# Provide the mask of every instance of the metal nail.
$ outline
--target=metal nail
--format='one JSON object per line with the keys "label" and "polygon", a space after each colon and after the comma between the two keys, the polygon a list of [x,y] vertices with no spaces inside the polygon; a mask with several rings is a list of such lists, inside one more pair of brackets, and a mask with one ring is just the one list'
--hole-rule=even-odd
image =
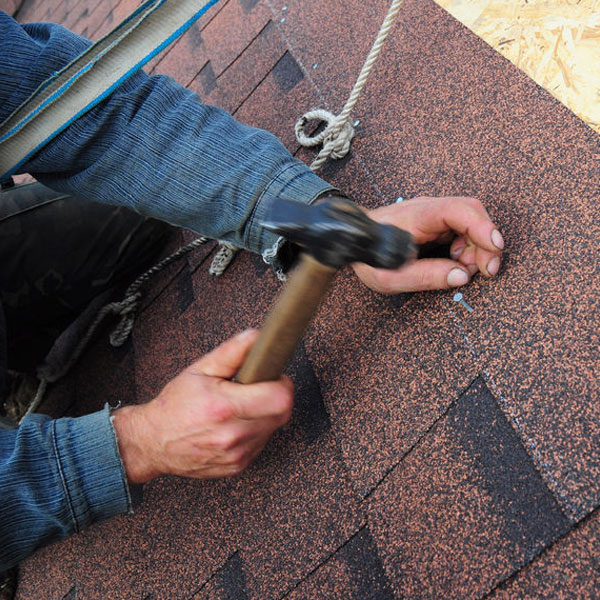
{"label": "metal nail", "polygon": [[473,308],[464,300],[463,295],[461,292],[456,292],[453,297],[453,301],[459,303],[463,306],[469,311],[467,312],[473,312]]}

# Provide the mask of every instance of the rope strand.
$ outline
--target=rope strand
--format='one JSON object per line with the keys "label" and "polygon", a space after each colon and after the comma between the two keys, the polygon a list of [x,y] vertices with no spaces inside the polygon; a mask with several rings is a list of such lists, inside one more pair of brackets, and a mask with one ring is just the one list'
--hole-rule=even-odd
{"label": "rope strand", "polygon": [[109,336],[110,343],[114,347],[119,347],[124,343],[131,333],[142,296],[141,287],[155,275],[180,258],[195,249],[207,243],[207,238],[202,237],[194,240],[160,261],[134,280],[127,289],[122,300],[109,303],[100,309],[93,321],[87,329],[85,334],[78,343],[68,361],[57,371],[50,371],[44,364],[39,367],[37,374],[39,381],[37,392],[20,422],[28,415],[34,412],[39,406],[45,394],[48,385],[62,378],[73,366],[77,362],[105,317],[111,314],[118,315],[122,318]]}
{"label": "rope strand", "polygon": [[[342,158],[349,150],[351,141],[355,134],[354,128],[350,121],[350,115],[356,104],[364,88],[369,75],[397,18],[404,0],[393,0],[375,41],[365,61],[354,86],[341,112],[337,116],[323,108],[310,111],[298,120],[295,127],[297,141],[304,146],[310,147],[323,143],[323,147],[309,167],[316,173],[330,156],[336,159]],[[312,138],[306,134],[305,129],[307,123],[312,120],[322,120],[327,124],[323,132]],[[311,139],[319,140],[314,143],[305,143]]]}

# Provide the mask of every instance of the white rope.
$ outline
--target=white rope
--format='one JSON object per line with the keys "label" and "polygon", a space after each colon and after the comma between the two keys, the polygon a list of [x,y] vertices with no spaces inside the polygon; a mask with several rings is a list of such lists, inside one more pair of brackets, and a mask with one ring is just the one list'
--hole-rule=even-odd
{"label": "white rope", "polygon": [[219,248],[212,261],[209,271],[210,274],[216,276],[221,276],[232,261],[239,249],[228,242],[219,242]]}
{"label": "white rope", "polygon": [[[316,172],[330,156],[336,159],[342,158],[349,150],[351,141],[355,134],[353,126],[350,122],[350,115],[353,110],[392,27],[396,20],[404,0],[393,0],[375,41],[363,66],[352,91],[340,114],[336,116],[330,112],[323,109],[318,109],[308,112],[297,121],[295,128],[297,140],[302,146],[311,147],[322,143],[323,147],[309,167]],[[324,130],[314,137],[306,135],[305,128],[310,120],[322,120],[327,124]]]}

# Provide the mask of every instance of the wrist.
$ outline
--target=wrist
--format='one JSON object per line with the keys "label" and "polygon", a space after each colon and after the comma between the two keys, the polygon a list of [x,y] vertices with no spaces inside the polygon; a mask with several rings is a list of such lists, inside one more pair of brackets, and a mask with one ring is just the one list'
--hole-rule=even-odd
{"label": "wrist", "polygon": [[124,407],[115,411],[112,416],[112,421],[116,434],[119,451],[124,467],[127,478],[130,484],[137,484],[146,483],[162,474],[153,463],[150,440],[152,439],[145,413],[145,405]]}

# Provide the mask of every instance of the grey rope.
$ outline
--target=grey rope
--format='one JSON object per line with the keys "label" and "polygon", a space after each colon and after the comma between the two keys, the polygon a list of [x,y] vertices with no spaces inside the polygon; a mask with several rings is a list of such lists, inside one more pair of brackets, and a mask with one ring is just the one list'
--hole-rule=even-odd
{"label": "grey rope", "polygon": [[38,369],[37,375],[40,382],[36,394],[20,422],[28,415],[34,412],[39,406],[45,394],[48,384],[56,381],[63,377],[73,366],[78,360],[98,328],[107,315],[115,314],[121,317],[119,322],[109,336],[110,344],[114,347],[119,347],[125,342],[131,333],[142,296],[141,287],[154,276],[172,263],[193,250],[207,243],[207,238],[201,237],[194,240],[163,259],[142,274],[131,283],[125,292],[122,300],[108,303],[100,310],[75,348],[70,358],[60,370],[50,373],[44,371],[43,366]]}
{"label": "grey rope", "polygon": [[[297,121],[295,128],[297,140],[303,146],[310,147],[322,144],[322,148],[309,167],[316,172],[329,157],[337,159],[341,158],[347,154],[350,148],[350,144],[355,134],[354,127],[350,122],[350,115],[356,104],[365,86],[368,77],[376,61],[393,25],[397,18],[404,0],[393,0],[375,41],[362,68],[352,91],[340,114],[336,115],[324,109],[317,109],[308,112]],[[320,120],[326,123],[325,129],[316,136],[308,136],[305,131],[306,125],[313,120]]]}
{"label": "grey rope", "polygon": [[140,288],[154,276],[173,262],[197,248],[206,244],[208,238],[200,237],[181,247],[176,251],[159,262],[137,278],[126,290],[123,300],[107,304],[98,314],[88,333],[86,343],[93,334],[95,329],[107,314],[116,314],[121,316],[121,320],[110,335],[110,342],[113,347],[120,347],[129,336],[132,330],[142,294]]}

